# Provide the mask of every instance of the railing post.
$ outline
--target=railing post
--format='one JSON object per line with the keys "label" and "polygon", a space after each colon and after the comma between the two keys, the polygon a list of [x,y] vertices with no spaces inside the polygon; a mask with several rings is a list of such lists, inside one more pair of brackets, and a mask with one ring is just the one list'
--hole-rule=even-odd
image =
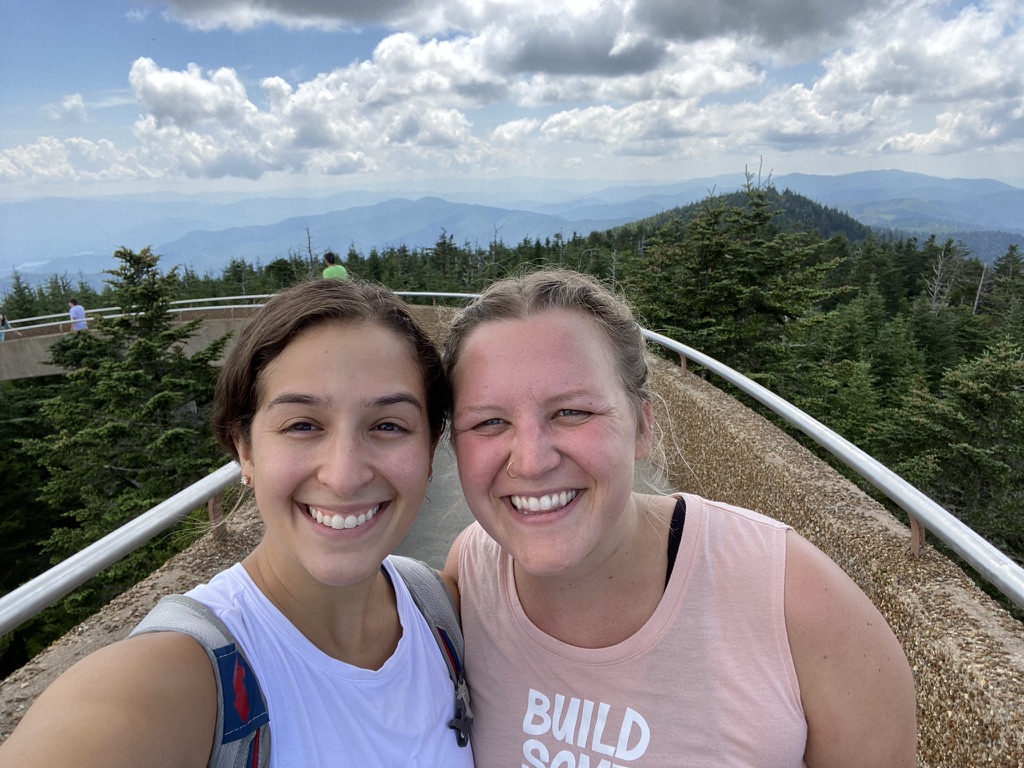
{"label": "railing post", "polygon": [[226,532],[223,515],[223,494],[219,493],[209,499],[207,503],[208,511],[208,516],[214,540],[219,542],[224,540]]}
{"label": "railing post", "polygon": [[912,553],[916,557],[920,557],[923,549],[926,544],[926,529],[915,516],[909,514],[910,526],[910,540]]}

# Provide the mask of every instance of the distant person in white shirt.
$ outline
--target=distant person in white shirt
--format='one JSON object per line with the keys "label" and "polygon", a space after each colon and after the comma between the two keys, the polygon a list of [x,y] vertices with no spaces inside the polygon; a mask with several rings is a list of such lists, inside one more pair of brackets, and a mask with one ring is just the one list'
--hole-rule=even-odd
{"label": "distant person in white shirt", "polygon": [[87,326],[86,319],[86,312],[83,306],[81,306],[76,298],[73,297],[69,299],[69,315],[72,322],[72,331],[86,330]]}

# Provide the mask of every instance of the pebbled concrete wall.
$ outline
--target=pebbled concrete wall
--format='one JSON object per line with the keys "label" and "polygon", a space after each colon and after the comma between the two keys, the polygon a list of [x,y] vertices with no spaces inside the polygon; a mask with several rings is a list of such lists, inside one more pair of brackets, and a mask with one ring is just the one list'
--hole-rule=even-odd
{"label": "pebbled concrete wall", "polygon": [[674,487],[754,509],[789,524],[835,560],[861,586],[884,615],[902,643],[915,674],[918,700],[919,766],[938,768],[990,766],[1021,768],[1024,764],[1024,626],[984,593],[960,569],[930,546],[917,559],[911,554],[909,530],[878,503],[769,422],[702,379],[660,359],[655,362],[655,390],[664,403],[658,418],[666,432],[666,449],[675,441],[682,453],[668,459],[669,478]]}

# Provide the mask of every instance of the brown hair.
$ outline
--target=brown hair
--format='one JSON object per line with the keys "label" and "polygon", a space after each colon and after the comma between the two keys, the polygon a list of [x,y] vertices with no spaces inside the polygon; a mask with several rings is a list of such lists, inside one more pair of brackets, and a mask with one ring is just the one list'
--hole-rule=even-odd
{"label": "brown hair", "polygon": [[449,392],[438,349],[409,313],[405,304],[387,288],[375,283],[354,281],[318,280],[303,283],[280,292],[268,301],[244,328],[239,339],[229,350],[218,379],[212,421],[216,436],[229,455],[238,460],[235,439],[249,445],[252,420],[260,405],[261,396],[260,377],[265,368],[303,331],[327,323],[371,324],[384,328],[407,342],[413,357],[421,369],[427,395],[428,418],[434,443],[438,440],[445,426]]}
{"label": "brown hair", "polygon": [[564,309],[579,312],[595,321],[604,333],[614,358],[619,377],[633,409],[640,433],[646,432],[647,424],[643,416],[643,404],[651,401],[645,339],[629,305],[593,277],[569,270],[551,269],[501,279],[491,285],[456,318],[445,341],[443,357],[449,381],[453,382],[462,349],[469,334],[484,323],[526,318],[549,310]]}

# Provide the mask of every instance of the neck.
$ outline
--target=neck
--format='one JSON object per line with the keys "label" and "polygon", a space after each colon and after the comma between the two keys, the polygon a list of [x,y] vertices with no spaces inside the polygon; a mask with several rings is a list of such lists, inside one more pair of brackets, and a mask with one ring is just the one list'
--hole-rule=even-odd
{"label": "neck", "polygon": [[260,544],[242,563],[258,588],[288,620],[298,630],[314,645],[329,656],[352,665],[368,669],[379,669],[392,655],[402,634],[395,593],[388,579],[381,570],[362,582],[353,585],[331,586],[320,583],[308,576],[300,580],[289,579],[270,566]]}

